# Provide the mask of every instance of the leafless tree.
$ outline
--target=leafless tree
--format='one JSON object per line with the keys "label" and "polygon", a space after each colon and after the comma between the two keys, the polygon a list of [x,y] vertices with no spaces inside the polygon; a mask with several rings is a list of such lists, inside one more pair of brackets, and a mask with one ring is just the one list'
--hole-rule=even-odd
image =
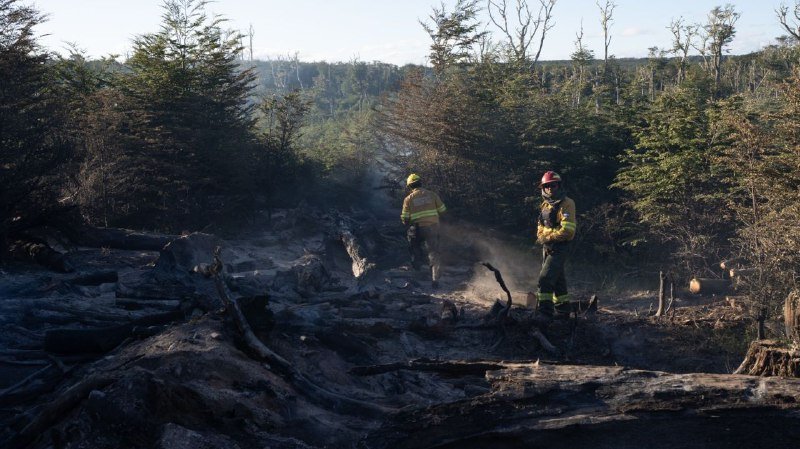
{"label": "leafless tree", "polygon": [[792,10],[793,19],[789,17],[789,8],[786,4],[782,3],[776,11],[779,21],[782,26],[796,41],[800,41],[800,0],[795,0],[794,6]]}
{"label": "leafless tree", "polygon": [[250,24],[248,33],[249,43],[249,59],[252,63],[253,59],[253,44],[254,32],[254,28],[252,24]]}
{"label": "leafless tree", "polygon": [[575,97],[575,106],[580,105],[582,97],[582,91],[584,87],[584,84],[586,69],[594,58],[594,53],[584,45],[583,40],[584,32],[582,22],[581,23],[580,31],[576,33],[575,50],[571,55],[571,58],[575,67],[575,72],[577,76],[577,81]]}
{"label": "leafless tree", "polygon": [[740,17],[740,13],[736,12],[733,5],[727,4],[723,7],[717,6],[710,11],[708,15],[708,22],[699,29],[703,29],[700,35],[700,45],[693,45],[703,56],[706,69],[712,71],[715,81],[715,92],[718,93],[721,76],[721,71],[723,55],[727,50],[726,48],[730,43],[735,35],[735,24]]}
{"label": "leafless tree", "polygon": [[531,60],[529,49],[534,39],[539,36],[538,46],[531,62],[535,64],[539,59],[547,32],[555,25],[552,21],[552,12],[557,0],[539,0],[540,5],[538,13],[535,18],[526,0],[515,0],[515,4],[511,7],[514,11],[509,11],[509,0],[488,0],[487,8],[491,22],[501,31],[506,38],[511,57],[516,62],[527,62]]}
{"label": "leafless tree", "polygon": [[688,59],[688,53],[692,46],[693,39],[697,36],[699,25],[688,25],[684,24],[684,19],[681,17],[672,21],[669,27],[673,37],[671,52],[679,58],[678,63],[677,84],[681,84],[685,78],[686,74],[686,67]]}
{"label": "leafless tree", "polygon": [[600,21],[604,37],[604,69],[607,70],[608,62],[609,50],[611,39],[609,32],[610,23],[613,22],[613,12],[617,5],[611,0],[605,0],[605,3],[601,5],[599,1],[595,2],[600,10]]}

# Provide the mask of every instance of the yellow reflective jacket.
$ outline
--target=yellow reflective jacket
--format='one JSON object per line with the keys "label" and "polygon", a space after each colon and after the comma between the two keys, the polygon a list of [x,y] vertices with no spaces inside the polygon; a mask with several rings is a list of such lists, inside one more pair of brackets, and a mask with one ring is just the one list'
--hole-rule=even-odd
{"label": "yellow reflective jacket", "polygon": [[[575,235],[577,226],[576,217],[576,209],[574,201],[568,197],[564,197],[558,204],[552,205],[545,201],[542,202],[537,231],[537,240],[544,244],[569,241],[573,239]],[[550,224],[543,217],[550,215],[555,207],[558,207],[558,211],[553,218]]]}
{"label": "yellow reflective jacket", "polygon": [[405,224],[415,224],[424,227],[433,225],[439,223],[439,215],[447,210],[437,194],[431,191],[421,188],[415,188],[404,200],[401,215],[401,221]]}

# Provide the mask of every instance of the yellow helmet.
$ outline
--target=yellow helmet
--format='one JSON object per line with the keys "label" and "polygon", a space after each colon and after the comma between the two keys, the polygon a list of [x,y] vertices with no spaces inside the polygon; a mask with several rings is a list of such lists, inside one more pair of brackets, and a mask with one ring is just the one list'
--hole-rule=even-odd
{"label": "yellow helmet", "polygon": [[414,183],[422,181],[419,175],[413,173],[408,176],[406,183],[407,187]]}

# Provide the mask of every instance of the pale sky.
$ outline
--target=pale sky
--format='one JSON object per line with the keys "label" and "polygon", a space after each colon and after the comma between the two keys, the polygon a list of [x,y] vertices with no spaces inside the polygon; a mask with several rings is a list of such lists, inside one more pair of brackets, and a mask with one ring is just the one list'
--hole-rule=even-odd
{"label": "pale sky", "polygon": [[[433,6],[440,7],[442,2],[434,0],[217,0],[209,5],[208,11],[227,17],[229,27],[246,33],[252,24],[254,31],[254,55],[258,60],[297,54],[302,61],[381,61],[400,65],[408,63],[425,64],[430,40],[418,21],[427,21]],[[36,30],[43,38],[39,41],[51,50],[63,52],[67,42],[75,43],[91,57],[129,53],[133,36],[159,31],[163,0],[23,0],[23,4],[32,4],[49,19]],[[667,28],[673,19],[683,17],[686,23],[703,23],[712,7],[723,6],[726,2],[701,0],[615,0],[616,5],[610,30],[612,36],[610,54],[620,57],[646,57],[649,47],[671,47],[671,35]],[[540,60],[568,59],[575,47],[576,35],[583,23],[585,45],[602,59],[603,49],[599,9],[595,0],[558,0],[553,12],[555,27],[548,33]],[[775,10],[782,0],[740,0],[730,2],[742,16],[736,24],[737,33],[730,47],[731,54],[746,54],[776,41],[775,37],[785,34],[777,21]],[[443,0],[450,12],[456,0]],[[532,6],[538,8],[538,0],[529,0]]]}

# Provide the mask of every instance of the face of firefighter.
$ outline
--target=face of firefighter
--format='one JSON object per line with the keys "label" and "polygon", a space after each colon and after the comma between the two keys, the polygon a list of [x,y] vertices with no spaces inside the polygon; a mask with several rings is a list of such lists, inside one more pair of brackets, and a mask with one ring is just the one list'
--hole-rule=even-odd
{"label": "face of firefighter", "polygon": [[542,190],[548,193],[551,193],[556,191],[560,188],[558,183],[549,183],[542,186]]}

